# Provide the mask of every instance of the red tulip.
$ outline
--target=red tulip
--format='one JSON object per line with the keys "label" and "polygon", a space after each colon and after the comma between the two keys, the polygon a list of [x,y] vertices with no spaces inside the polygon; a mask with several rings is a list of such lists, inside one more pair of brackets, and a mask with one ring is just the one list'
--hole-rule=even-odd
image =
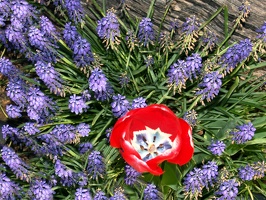
{"label": "red tulip", "polygon": [[131,110],[118,120],[114,126],[110,136],[110,143],[112,147],[119,148],[121,154],[125,161],[137,171],[142,173],[145,172],[149,172],[155,175],[160,175],[164,172],[159,166],[160,162],[166,161],[180,165],[183,165],[189,162],[193,155],[194,151],[194,147],[192,139],[192,130],[188,123],[182,119],[178,118],[169,108],[164,105],[159,104],[155,104],[143,108],[139,108]]}

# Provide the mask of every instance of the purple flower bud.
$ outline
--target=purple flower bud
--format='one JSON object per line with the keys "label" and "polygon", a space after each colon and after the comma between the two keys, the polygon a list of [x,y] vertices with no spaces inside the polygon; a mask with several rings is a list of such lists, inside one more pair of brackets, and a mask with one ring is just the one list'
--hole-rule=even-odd
{"label": "purple flower bud", "polygon": [[116,189],[113,196],[109,199],[111,200],[126,200],[127,199],[125,195],[123,193],[122,189],[118,188],[120,189]]}
{"label": "purple flower bud", "polygon": [[85,67],[89,65],[94,61],[94,57],[91,50],[91,46],[89,42],[85,39],[83,39],[79,36],[74,42],[73,47],[73,57],[75,64],[79,67]]}
{"label": "purple flower bud", "polygon": [[127,113],[128,112],[130,108],[130,104],[128,100],[126,100],[126,97],[119,94],[114,96],[113,95],[113,100],[111,104],[113,115],[116,117],[120,117]]}
{"label": "purple flower bud", "polygon": [[70,96],[68,108],[69,108],[71,112],[76,114],[77,115],[83,113],[84,111],[86,112],[89,107],[84,100],[85,99],[81,97],[83,96],[76,96],[76,94],[75,94],[71,96]]}
{"label": "purple flower bud", "polygon": [[4,74],[2,75],[9,77],[7,78],[11,78],[17,76],[18,76],[19,70],[11,63],[9,59],[4,58],[0,58],[0,73]]}
{"label": "purple flower bud", "polygon": [[201,192],[203,188],[205,185],[203,178],[204,175],[202,169],[198,168],[195,168],[188,173],[187,173],[184,179],[184,184],[185,188],[183,189],[187,192],[190,192],[194,194],[201,194]]}
{"label": "purple flower bud", "polygon": [[57,159],[54,167],[55,169],[55,173],[59,178],[60,176],[60,182],[61,182],[63,186],[68,186],[68,187],[73,185],[75,184],[74,173],[71,169],[68,169],[64,164],[63,165],[59,159]]}
{"label": "purple flower bud", "polygon": [[225,200],[229,199],[232,200],[236,199],[238,192],[238,188],[239,184],[237,183],[235,179],[229,179],[231,180],[227,180],[221,183],[221,186],[220,184],[218,191],[214,194],[221,196],[217,199],[221,200]]}
{"label": "purple flower bud", "polygon": [[9,138],[13,138],[15,136],[19,136],[20,133],[18,128],[16,128],[12,127],[7,124],[8,125],[4,125],[3,124],[2,129],[1,131],[3,135],[3,139],[7,140]]}
{"label": "purple flower bud", "polygon": [[28,32],[29,40],[30,44],[34,47],[35,47],[40,50],[46,50],[49,43],[48,39],[44,36],[44,33],[43,33],[37,28],[33,26],[32,25],[29,29],[29,34]]}
{"label": "purple flower bud", "polygon": [[96,99],[99,100],[103,101],[109,99],[112,94],[113,94],[113,90],[105,75],[101,69],[97,68],[96,68],[94,69],[93,69],[89,78],[89,87],[94,93]]}
{"label": "purple flower bud", "polygon": [[155,200],[159,200],[160,198],[158,193],[159,193],[154,184],[148,184],[144,190],[144,200],[152,200],[150,199]]}
{"label": "purple flower bud", "polygon": [[202,170],[203,176],[204,186],[208,187],[209,183],[212,187],[213,186],[213,182],[215,182],[218,176],[218,166],[216,162],[212,161],[208,161],[208,163],[202,166]]}
{"label": "purple flower bud", "polygon": [[96,68],[94,69],[93,69],[89,78],[89,87],[93,92],[97,92],[106,91],[107,79],[105,75],[101,69],[97,68]]}
{"label": "purple flower bud", "polygon": [[7,89],[6,87],[7,92],[7,96],[14,102],[18,105],[23,108],[26,104],[27,95],[26,88],[26,84],[23,80],[16,78],[12,78],[7,85]]}
{"label": "purple flower bud", "polygon": [[94,199],[95,200],[108,200],[108,198],[106,197],[104,192],[100,191],[99,191],[95,194]]}
{"label": "purple flower bud", "polygon": [[49,38],[55,38],[58,34],[55,27],[51,21],[45,16],[41,16],[40,19],[40,29],[42,33],[43,31],[44,35],[45,36]]}
{"label": "purple flower bud", "polygon": [[5,18],[5,20],[10,16],[11,12],[10,9],[11,5],[9,0],[1,0],[0,3],[0,12],[4,20]]}
{"label": "purple flower bud", "polygon": [[92,149],[93,147],[91,143],[87,142],[83,143],[80,143],[79,146],[79,151],[81,154],[85,154],[87,151]]}
{"label": "purple flower bud", "polygon": [[71,22],[69,22],[65,24],[65,27],[63,31],[63,37],[67,45],[73,50],[73,45],[74,43],[77,39],[79,35],[77,31],[76,27],[71,25]]}
{"label": "purple flower bud", "polygon": [[31,185],[28,192],[31,199],[36,200],[42,199],[49,200],[53,200],[53,195],[55,192],[53,191],[51,186],[44,181],[40,180],[35,180]]}
{"label": "purple flower bud", "polygon": [[75,194],[75,200],[92,200],[92,198],[88,189],[78,188],[77,187]]}
{"label": "purple flower bud", "polygon": [[[6,199],[15,200],[18,194],[20,189],[17,184],[16,184],[9,179],[6,175],[6,174],[0,172],[0,195],[3,200]],[[0,5],[1,7],[1,3],[0,1]]]}
{"label": "purple flower bud", "polygon": [[168,81],[169,84],[173,84],[178,87],[181,88],[181,87],[185,87],[186,80],[189,78],[190,74],[190,72],[186,62],[182,60],[178,60],[177,62],[170,66],[167,76],[169,80]]}
{"label": "purple flower bud", "polygon": [[65,0],[65,7],[67,11],[69,18],[75,22],[76,23],[82,22],[81,21],[84,15],[83,6],[82,8],[81,1],[79,0]]}
{"label": "purple flower bud", "polygon": [[183,117],[183,119],[193,127],[194,126],[197,124],[197,114],[195,110],[191,110],[187,112],[186,112]]}
{"label": "purple flower bud", "polygon": [[255,171],[254,170],[251,166],[247,165],[242,167],[241,166],[238,170],[238,173],[239,177],[243,180],[251,180],[253,179],[255,175]]}
{"label": "purple flower bud", "polygon": [[265,21],[262,26],[258,29],[256,31],[258,34],[257,38],[265,40],[263,41],[266,42],[266,21]]}
{"label": "purple flower bud", "polygon": [[109,41],[115,42],[117,37],[120,37],[120,33],[118,20],[117,17],[112,10],[109,10],[107,13],[106,17],[104,17],[100,20],[98,20],[97,31],[98,36],[102,39],[107,40],[111,40]]}
{"label": "purple flower bud", "polygon": [[46,63],[42,61],[37,61],[37,63],[35,65],[37,74],[40,78],[47,86],[50,90],[52,92],[55,94],[61,94],[63,88],[62,84],[63,80],[60,77],[60,75],[51,64],[52,63]]}
{"label": "purple flower bud", "polygon": [[13,149],[6,146],[4,146],[1,151],[2,158],[3,160],[10,169],[16,174],[17,178],[19,178],[22,180],[30,181],[30,172],[28,171],[29,167],[15,152]]}
{"label": "purple flower bud", "polygon": [[37,125],[35,123],[27,122],[26,124],[25,122],[24,128],[23,126],[24,131],[28,133],[30,135],[35,135],[35,134],[40,132],[40,130],[39,130]]}
{"label": "purple flower bud", "polygon": [[197,90],[196,95],[202,95],[202,100],[207,99],[207,101],[211,101],[214,97],[218,95],[219,92],[222,85],[222,79],[221,81],[222,76],[218,71],[214,71],[209,73],[204,76],[202,81],[199,85],[199,87],[202,89],[198,91]]}
{"label": "purple flower bud", "polygon": [[139,24],[139,27],[138,38],[141,43],[143,43],[144,47],[148,46],[151,42],[151,45],[155,39],[155,33],[153,27],[153,23],[152,23],[150,18],[143,18]]}
{"label": "purple flower bud", "polygon": [[256,129],[250,121],[249,123],[241,125],[236,127],[236,131],[230,132],[231,135],[233,135],[233,141],[234,141],[238,144],[242,144],[252,139],[256,130]]}
{"label": "purple flower bud", "polygon": [[103,159],[103,157],[101,156],[99,151],[92,151],[88,157],[88,162],[87,171],[89,175],[90,175],[92,179],[98,179],[99,175],[101,178],[105,172],[105,165]]}
{"label": "purple flower bud", "polygon": [[188,69],[189,74],[189,78],[192,79],[192,75],[193,75],[195,79],[197,76],[197,74],[199,74],[201,70],[202,66],[202,59],[199,54],[195,53],[192,53],[192,55],[186,58],[186,65]]}
{"label": "purple flower bud", "polygon": [[73,125],[67,124],[59,124],[61,125],[56,125],[54,129],[51,131],[51,135],[54,135],[60,142],[65,144],[66,143],[70,143],[74,141],[76,137],[75,131],[76,133],[76,129]]}
{"label": "purple flower bud", "polygon": [[246,59],[247,59],[250,54],[252,50],[252,43],[250,39],[246,39],[244,40],[243,40],[229,48],[228,49],[222,56],[219,61],[223,68],[225,68],[225,73],[229,73],[240,63]]}
{"label": "purple flower bud", "polygon": [[126,165],[125,168],[126,177],[125,178],[125,183],[128,185],[134,185],[137,179],[141,174],[142,173],[137,172],[135,169],[128,165]]}
{"label": "purple flower bud", "polygon": [[80,123],[80,124],[76,126],[76,129],[81,136],[84,137],[88,136],[90,131],[90,126],[89,125],[84,123]]}
{"label": "purple flower bud", "polygon": [[182,32],[184,32],[188,35],[193,33],[193,32],[198,30],[201,24],[200,24],[198,19],[197,19],[195,15],[194,16],[186,18],[186,23],[185,21],[182,25]]}
{"label": "purple flower bud", "polygon": [[131,107],[131,109],[142,108],[143,108],[147,106],[146,101],[143,97],[139,97],[135,99],[133,99]]}
{"label": "purple flower bud", "polygon": [[6,107],[6,111],[9,118],[18,118],[22,116],[21,113],[22,112],[20,108],[20,107],[13,105],[7,105]]}
{"label": "purple flower bud", "polygon": [[226,147],[226,145],[221,141],[212,141],[212,143],[208,147],[207,149],[214,155],[218,155],[218,156],[222,155],[222,154],[224,151]]}

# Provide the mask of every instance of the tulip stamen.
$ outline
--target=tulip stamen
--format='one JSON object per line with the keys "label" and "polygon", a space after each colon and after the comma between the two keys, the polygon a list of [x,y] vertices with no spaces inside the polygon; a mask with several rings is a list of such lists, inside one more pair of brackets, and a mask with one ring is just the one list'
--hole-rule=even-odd
{"label": "tulip stamen", "polygon": [[172,142],[169,137],[170,137],[170,134],[165,133],[160,130],[159,128],[155,129],[155,130],[148,127],[146,127],[146,130],[134,131],[133,134],[133,139],[131,142],[132,145],[135,149],[140,155],[141,159],[145,161],[145,162],[159,155],[172,148]]}

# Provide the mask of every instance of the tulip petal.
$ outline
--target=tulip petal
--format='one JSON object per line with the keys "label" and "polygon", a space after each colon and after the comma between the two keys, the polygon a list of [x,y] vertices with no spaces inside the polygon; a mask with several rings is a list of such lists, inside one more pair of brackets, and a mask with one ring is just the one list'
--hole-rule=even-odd
{"label": "tulip petal", "polygon": [[[173,112],[167,107],[163,105],[160,105],[154,104],[142,109],[140,109],[132,115],[132,119],[133,121],[137,120],[142,122],[144,125],[149,127],[150,128],[155,129],[160,128],[163,132],[171,134],[170,140],[171,138],[172,142],[175,138],[177,133],[176,131],[179,127],[177,122],[177,118]],[[137,125],[133,124],[130,128],[130,130],[138,131],[139,130],[143,130],[141,125],[137,123]]]}
{"label": "tulip petal", "polygon": [[164,172],[163,171],[159,166],[151,166],[149,165],[140,158],[140,156],[132,146],[129,142],[124,140],[121,144],[122,151],[121,149],[120,152],[125,161],[130,165],[137,171],[141,173],[148,172],[149,172],[154,175],[160,175]]}
{"label": "tulip petal", "polygon": [[192,139],[192,130],[190,126],[185,120],[179,119],[179,123],[182,131],[182,135],[181,138],[182,138],[181,142],[181,146],[179,154],[174,158],[173,159],[169,159],[166,161],[173,163],[181,165],[183,165],[189,162],[191,159],[193,155],[194,151],[194,147]]}

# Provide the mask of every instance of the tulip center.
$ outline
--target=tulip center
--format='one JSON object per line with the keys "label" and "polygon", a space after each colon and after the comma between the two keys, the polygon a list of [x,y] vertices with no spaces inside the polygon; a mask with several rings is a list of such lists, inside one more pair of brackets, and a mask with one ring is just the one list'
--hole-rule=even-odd
{"label": "tulip center", "polygon": [[133,139],[131,143],[135,150],[139,153],[141,157],[145,162],[153,158],[162,154],[169,149],[171,149],[173,145],[171,140],[170,139],[170,134],[162,132],[159,128],[155,129],[155,130],[148,127],[146,127],[146,130],[134,131],[133,134]]}

